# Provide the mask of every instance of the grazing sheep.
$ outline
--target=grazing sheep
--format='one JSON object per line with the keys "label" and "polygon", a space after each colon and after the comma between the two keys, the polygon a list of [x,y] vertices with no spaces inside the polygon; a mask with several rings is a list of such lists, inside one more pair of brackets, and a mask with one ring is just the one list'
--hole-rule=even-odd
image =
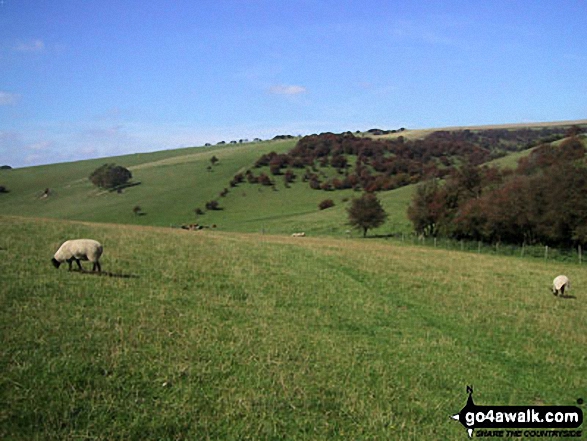
{"label": "grazing sheep", "polygon": [[79,260],[89,261],[93,263],[92,271],[96,271],[101,272],[101,267],[99,261],[99,259],[103,251],[103,246],[97,241],[89,239],[77,239],[75,240],[69,240],[63,243],[57,251],[52,259],[52,262],[55,268],[59,268],[60,264],[66,261],[68,262],[70,272],[72,269],[72,262],[75,261],[78,266],[80,271],[84,271]]}
{"label": "grazing sheep", "polygon": [[293,232],[292,237],[305,237],[305,232],[302,232],[298,233],[294,233]]}
{"label": "grazing sheep", "polygon": [[569,290],[570,288],[570,281],[568,277],[564,275],[558,275],[553,281],[552,293],[556,296],[560,295],[564,297],[565,290]]}

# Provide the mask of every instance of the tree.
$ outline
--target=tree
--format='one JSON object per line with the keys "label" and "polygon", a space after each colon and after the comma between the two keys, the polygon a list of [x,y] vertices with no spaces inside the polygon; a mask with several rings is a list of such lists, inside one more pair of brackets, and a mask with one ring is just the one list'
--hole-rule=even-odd
{"label": "tree", "polygon": [[388,216],[377,197],[374,193],[365,193],[359,198],[352,199],[351,205],[347,210],[349,218],[349,224],[354,227],[363,231],[363,237],[366,237],[367,231],[372,228],[376,228],[380,226],[384,223]]}
{"label": "tree", "polygon": [[446,193],[440,185],[438,179],[434,179],[423,182],[418,186],[407,211],[408,216],[414,227],[416,233],[428,236],[437,236],[442,219],[446,216],[447,207],[446,206]]}
{"label": "tree", "polygon": [[105,164],[93,171],[89,178],[92,183],[97,186],[102,188],[113,189],[124,185],[133,177],[130,171],[124,167],[113,164]]}

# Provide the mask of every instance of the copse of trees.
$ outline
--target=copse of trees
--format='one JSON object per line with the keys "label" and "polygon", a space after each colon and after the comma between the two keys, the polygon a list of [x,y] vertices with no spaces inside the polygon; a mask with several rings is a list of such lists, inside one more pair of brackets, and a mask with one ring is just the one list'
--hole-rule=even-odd
{"label": "copse of trees", "polygon": [[561,127],[559,128],[527,129],[496,129],[486,130],[436,131],[423,139],[407,140],[402,136],[392,139],[375,139],[371,137],[356,136],[349,131],[341,134],[327,133],[310,135],[300,138],[293,149],[283,154],[272,152],[262,155],[255,163],[255,168],[268,167],[272,175],[281,175],[288,169],[310,169],[316,172],[318,167],[323,168],[330,167],[336,169],[339,176],[322,180],[316,175],[312,178],[307,171],[304,180],[314,189],[326,191],[352,188],[369,192],[390,190],[434,177],[443,178],[451,174],[457,164],[467,163],[473,166],[479,165],[512,151],[522,150],[547,140],[561,139],[570,129]]}
{"label": "copse of trees", "polygon": [[452,172],[442,184],[439,180],[431,180],[420,184],[409,206],[408,215],[417,233],[432,236],[442,235],[458,239],[469,239],[495,243],[538,244],[568,246],[587,243],[587,165],[585,159],[585,148],[580,138],[572,137],[557,146],[546,144],[539,146],[526,157],[520,160],[514,172],[502,171],[495,168],[466,166]]}

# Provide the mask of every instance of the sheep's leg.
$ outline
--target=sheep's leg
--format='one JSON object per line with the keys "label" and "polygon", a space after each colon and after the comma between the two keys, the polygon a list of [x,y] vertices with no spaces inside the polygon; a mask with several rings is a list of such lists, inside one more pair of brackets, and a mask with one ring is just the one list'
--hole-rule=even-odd
{"label": "sheep's leg", "polygon": [[69,259],[67,260],[68,264],[68,271],[71,271],[72,269],[72,265],[73,259]]}
{"label": "sheep's leg", "polygon": [[562,286],[560,292],[561,290],[561,296],[564,296],[565,287],[567,286],[564,285]]}
{"label": "sheep's leg", "polygon": [[75,260],[78,266],[79,270],[79,271],[83,271],[83,268],[79,259],[76,258]]}
{"label": "sheep's leg", "polygon": [[101,272],[101,266],[99,262],[95,262],[93,265],[93,267],[92,271],[96,271],[96,268],[98,272]]}

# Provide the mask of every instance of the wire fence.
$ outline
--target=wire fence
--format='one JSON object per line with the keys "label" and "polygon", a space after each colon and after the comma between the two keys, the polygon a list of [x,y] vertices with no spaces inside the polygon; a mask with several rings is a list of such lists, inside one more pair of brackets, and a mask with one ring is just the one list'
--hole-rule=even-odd
{"label": "wire fence", "polygon": [[407,235],[403,233],[393,235],[394,238],[413,245],[427,246],[442,249],[485,254],[522,257],[533,258],[563,262],[580,264],[584,264],[584,251],[580,244],[575,248],[552,247],[544,245],[519,245],[498,243],[494,244],[490,244],[479,241],[459,240],[444,238],[426,237],[411,235]]}

